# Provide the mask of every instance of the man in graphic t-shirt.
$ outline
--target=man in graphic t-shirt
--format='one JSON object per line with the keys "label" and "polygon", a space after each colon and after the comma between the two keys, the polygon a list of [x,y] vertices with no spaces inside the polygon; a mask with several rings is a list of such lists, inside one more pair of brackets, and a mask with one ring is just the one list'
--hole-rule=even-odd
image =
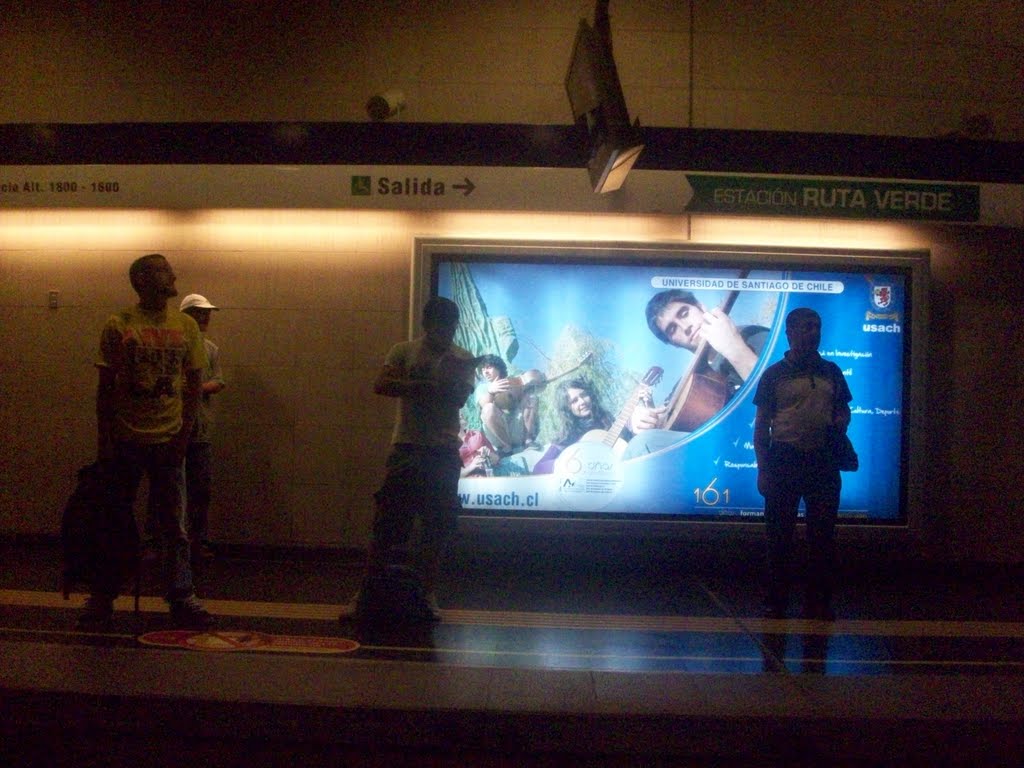
{"label": "man in graphic t-shirt", "polygon": [[[180,488],[185,452],[198,407],[202,369],[206,363],[202,337],[195,321],[167,303],[177,293],[174,272],[164,256],[151,253],[134,261],[129,270],[130,282],[140,301],[110,317],[102,331],[98,361],[97,418],[98,455],[111,507],[117,510],[116,519],[131,520],[135,496],[143,474],[148,477],[162,536],[165,594],[174,626],[200,629],[209,626],[213,620],[194,594],[189,557],[189,543],[182,512]],[[109,567],[91,584],[91,594],[78,622],[85,627],[102,627],[111,621],[114,600],[120,590],[122,575]],[[104,564],[116,562],[118,553],[105,553]]]}

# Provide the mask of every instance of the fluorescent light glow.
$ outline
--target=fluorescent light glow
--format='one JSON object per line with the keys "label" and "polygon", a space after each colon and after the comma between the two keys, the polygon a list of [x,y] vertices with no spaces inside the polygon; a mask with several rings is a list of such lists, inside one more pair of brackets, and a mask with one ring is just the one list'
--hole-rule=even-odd
{"label": "fluorescent light glow", "polygon": [[380,259],[383,254],[407,253],[414,238],[421,236],[444,236],[531,239],[673,241],[806,247],[920,248],[930,246],[929,231],[906,223],[830,221],[743,217],[572,213],[506,212],[410,212],[270,209],[172,211],[168,210],[16,209],[0,211],[0,250],[60,251],[64,254],[167,251],[236,251],[242,253],[272,252],[276,254],[310,252],[364,254],[369,259]]}

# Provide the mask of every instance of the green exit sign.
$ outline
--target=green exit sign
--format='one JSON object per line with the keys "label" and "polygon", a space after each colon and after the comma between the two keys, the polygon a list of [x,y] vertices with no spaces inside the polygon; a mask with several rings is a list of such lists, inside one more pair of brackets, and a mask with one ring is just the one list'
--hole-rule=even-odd
{"label": "green exit sign", "polygon": [[351,194],[354,196],[368,196],[372,195],[372,185],[371,176],[359,175],[353,175],[351,178]]}

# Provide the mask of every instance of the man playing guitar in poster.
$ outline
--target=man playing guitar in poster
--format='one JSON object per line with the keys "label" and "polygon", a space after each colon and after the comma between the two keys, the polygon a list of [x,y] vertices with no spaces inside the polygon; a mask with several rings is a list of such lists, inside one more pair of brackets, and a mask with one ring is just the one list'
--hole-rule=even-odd
{"label": "man playing guitar in poster", "polygon": [[665,343],[694,352],[694,363],[676,386],[666,405],[640,404],[634,409],[629,428],[635,433],[653,430],[691,431],[716,413],[731,398],[752,372],[769,334],[769,329],[759,325],[737,326],[728,314],[737,292],[730,294],[721,306],[709,310],[690,292],[678,288],[659,292],[647,303],[646,314],[648,325],[654,335]]}

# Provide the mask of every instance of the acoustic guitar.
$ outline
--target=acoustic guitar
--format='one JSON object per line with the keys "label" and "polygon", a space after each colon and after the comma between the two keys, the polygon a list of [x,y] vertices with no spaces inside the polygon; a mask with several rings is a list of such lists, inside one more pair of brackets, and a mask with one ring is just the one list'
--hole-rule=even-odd
{"label": "acoustic guitar", "polygon": [[[663,428],[678,431],[693,431],[709,420],[722,409],[732,394],[732,389],[725,376],[710,367],[709,359],[714,350],[703,337],[694,354],[692,362],[688,370],[678,383],[670,396]],[[740,291],[734,290],[729,293],[719,307],[728,316]],[[750,270],[742,270],[737,279],[747,278]]]}
{"label": "acoustic guitar", "polygon": [[630,395],[610,429],[588,431],[579,441],[567,447],[555,461],[553,475],[553,498],[558,508],[579,511],[593,511],[605,508],[622,488],[624,481],[623,462],[619,459],[627,444],[620,436],[638,401],[649,393],[649,389],[659,381],[663,372],[661,368],[652,367]]}
{"label": "acoustic guitar", "polygon": [[621,438],[621,433],[630,419],[638,403],[648,398],[651,389],[659,383],[664,373],[663,369],[657,366],[652,366],[631,393],[611,426],[606,430],[597,429],[586,432],[579,442],[599,442],[611,450],[615,457],[620,457],[627,446],[627,442]]}
{"label": "acoustic guitar", "polygon": [[536,369],[529,369],[518,375],[507,378],[509,389],[505,392],[501,392],[493,394],[493,400],[496,405],[504,410],[509,410],[525,394],[542,390],[545,386],[569,375],[582,367],[592,357],[593,353],[589,351],[575,366],[550,377]]}

